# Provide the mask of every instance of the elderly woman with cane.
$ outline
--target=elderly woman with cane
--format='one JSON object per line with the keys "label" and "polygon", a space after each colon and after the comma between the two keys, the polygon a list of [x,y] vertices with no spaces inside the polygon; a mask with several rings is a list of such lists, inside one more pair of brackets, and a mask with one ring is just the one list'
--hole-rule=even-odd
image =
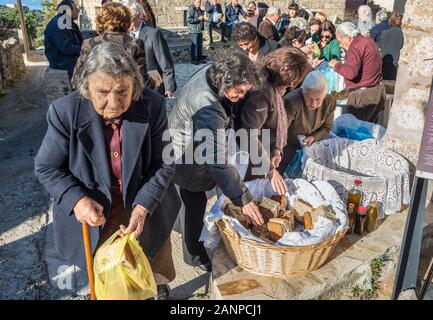
{"label": "elderly woman with cane", "polygon": [[77,75],[77,91],[54,102],[49,108],[47,116],[48,129],[35,160],[35,174],[54,199],[53,213],[56,249],[63,258],[82,268],[86,266],[81,233],[82,224],[89,225],[91,242],[93,252],[117,231],[121,237],[130,234],[136,237],[149,259],[158,287],[159,294],[163,297],[168,295],[168,283],[174,279],[175,273],[171,253],[170,234],[180,207],[180,201],[172,181],[175,173],[174,164],[163,161],[163,149],[170,145],[170,140],[162,138],[167,126],[164,98],[151,90],[143,87],[143,81],[136,64],[127,52],[119,45],[107,42],[94,47]]}

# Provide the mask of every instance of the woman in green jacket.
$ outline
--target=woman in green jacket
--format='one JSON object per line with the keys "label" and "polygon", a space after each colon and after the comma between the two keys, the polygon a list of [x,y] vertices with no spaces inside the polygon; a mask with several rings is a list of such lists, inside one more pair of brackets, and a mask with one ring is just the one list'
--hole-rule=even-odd
{"label": "woman in green jacket", "polygon": [[321,24],[318,31],[313,36],[313,41],[317,43],[321,51],[320,55],[319,60],[323,60],[330,61],[334,59],[340,61],[341,61],[341,49],[339,44],[336,38],[336,29],[333,23],[328,20]]}

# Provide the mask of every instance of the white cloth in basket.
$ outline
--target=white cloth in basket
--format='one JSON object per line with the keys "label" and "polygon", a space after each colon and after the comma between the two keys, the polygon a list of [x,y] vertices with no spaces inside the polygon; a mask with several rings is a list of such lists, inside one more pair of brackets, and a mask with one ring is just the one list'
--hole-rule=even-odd
{"label": "white cloth in basket", "polygon": [[383,147],[382,143],[373,139],[359,141],[337,138],[315,143],[311,146],[304,149],[302,161],[303,171],[303,178],[309,181],[326,180],[334,187],[342,199],[346,203],[348,191],[353,187],[355,179],[361,180],[364,194],[362,204],[367,207],[371,201],[377,201],[381,218],[383,213],[388,214],[396,213],[406,207],[410,201],[409,178],[409,164],[405,159],[396,153]]}
{"label": "white cloth in basket", "polygon": [[[316,181],[312,183],[302,179],[294,179],[296,180],[285,179],[290,191],[286,195],[291,206],[298,197],[307,201],[314,207],[324,205],[332,208],[337,213],[337,223],[334,223],[330,220],[326,218],[320,218],[312,230],[286,233],[275,245],[290,246],[307,246],[315,244],[328,239],[341,230],[348,224],[347,219],[345,205],[331,185],[324,181]],[[201,234],[200,241],[203,241],[205,247],[212,251],[217,247],[221,239],[215,222],[223,217],[229,220],[234,229],[244,238],[264,243],[264,241],[252,234],[239,223],[237,219],[224,215],[223,209],[230,200],[223,195],[218,198],[210,211],[205,214],[204,219],[204,226]],[[246,183],[254,199],[261,200],[264,196],[269,197],[275,194],[268,179],[257,179]]]}

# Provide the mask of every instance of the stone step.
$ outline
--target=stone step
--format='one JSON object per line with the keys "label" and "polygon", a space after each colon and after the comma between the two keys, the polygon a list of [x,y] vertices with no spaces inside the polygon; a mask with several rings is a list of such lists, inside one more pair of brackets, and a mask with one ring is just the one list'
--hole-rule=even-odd
{"label": "stone step", "polygon": [[[354,234],[346,235],[335,249],[327,263],[317,270],[303,276],[280,279],[252,274],[237,266],[228,256],[223,244],[216,249],[212,258],[213,270],[211,280],[211,298],[216,299],[230,300],[235,299],[245,300],[254,299],[288,299],[292,300],[305,299],[352,299],[352,290],[357,285],[361,288],[368,288],[371,262],[380,257],[386,257],[386,264],[384,269],[394,270],[397,262],[407,215],[406,211],[387,217],[375,232],[360,237]],[[390,276],[388,282],[392,282],[394,277]]]}

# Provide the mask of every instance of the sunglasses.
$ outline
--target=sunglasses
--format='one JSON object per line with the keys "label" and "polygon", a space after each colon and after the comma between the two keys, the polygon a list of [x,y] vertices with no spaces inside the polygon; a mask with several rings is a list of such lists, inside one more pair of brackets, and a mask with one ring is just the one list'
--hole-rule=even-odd
{"label": "sunglasses", "polygon": [[325,35],[320,35],[320,38],[323,39],[331,39],[332,37],[333,36]]}

